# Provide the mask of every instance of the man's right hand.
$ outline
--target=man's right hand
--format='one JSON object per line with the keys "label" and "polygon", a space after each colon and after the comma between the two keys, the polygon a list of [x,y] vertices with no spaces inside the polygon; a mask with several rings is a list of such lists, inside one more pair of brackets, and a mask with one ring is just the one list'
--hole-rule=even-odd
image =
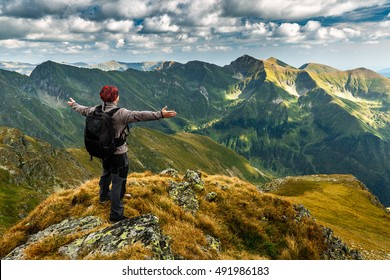
{"label": "man's right hand", "polygon": [[72,107],[73,105],[73,104],[77,101],[73,100],[70,96],[69,101],[67,101],[68,105]]}
{"label": "man's right hand", "polygon": [[167,110],[167,106],[166,105],[163,109],[162,107],[161,113],[163,117],[164,118],[168,118],[175,117],[177,113],[175,111],[171,110]]}

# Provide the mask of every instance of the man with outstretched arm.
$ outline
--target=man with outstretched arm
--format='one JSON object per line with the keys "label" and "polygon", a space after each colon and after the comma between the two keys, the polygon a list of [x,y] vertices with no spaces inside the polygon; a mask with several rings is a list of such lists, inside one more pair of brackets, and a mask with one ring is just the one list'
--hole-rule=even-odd
{"label": "man with outstretched arm", "polygon": [[[103,171],[99,181],[100,191],[99,195],[101,203],[111,201],[110,222],[116,222],[127,218],[124,214],[124,209],[122,201],[125,194],[126,182],[128,171],[127,143],[121,140],[122,145],[118,146],[114,154],[108,158],[102,161],[102,165]],[[115,134],[115,138],[125,140],[127,133],[125,129],[129,123],[144,121],[158,120],[164,118],[176,117],[176,111],[168,110],[166,106],[160,111],[134,111],[123,108],[121,108],[112,115],[112,121]],[[109,112],[117,107],[119,102],[119,95],[118,88],[114,86],[105,85],[100,92],[100,97],[103,102],[103,112]],[[67,104],[84,116],[92,115],[97,106],[89,107],[78,104],[74,99],[70,98]],[[112,188],[109,187],[112,182]]]}

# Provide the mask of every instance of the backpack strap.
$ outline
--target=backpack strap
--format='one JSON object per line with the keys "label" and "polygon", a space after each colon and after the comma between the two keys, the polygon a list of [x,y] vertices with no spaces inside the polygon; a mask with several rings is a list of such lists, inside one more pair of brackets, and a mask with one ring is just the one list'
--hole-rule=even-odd
{"label": "backpack strap", "polygon": [[[127,124],[120,134],[119,138],[115,138],[115,143],[117,147],[118,147],[126,143],[126,137],[125,131],[129,132],[129,127]],[[105,113],[109,114],[112,117],[117,111],[121,109],[121,108],[118,107],[113,109],[108,112]],[[125,136],[122,135],[124,135],[125,133]],[[100,106],[101,108],[101,105]]]}
{"label": "backpack strap", "polygon": [[[107,112],[105,112],[111,116],[111,117],[120,109],[122,109],[118,107],[116,108],[115,108]],[[99,105],[100,107],[102,106],[100,105]]]}

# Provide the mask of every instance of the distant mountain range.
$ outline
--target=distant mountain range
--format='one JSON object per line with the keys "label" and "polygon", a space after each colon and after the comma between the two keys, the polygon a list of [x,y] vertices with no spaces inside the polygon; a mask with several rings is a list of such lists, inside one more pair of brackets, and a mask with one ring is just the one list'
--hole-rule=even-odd
{"label": "distant mountain range", "polygon": [[141,125],[169,133],[182,131],[206,135],[248,159],[253,166],[277,176],[326,173],[350,173],[362,181],[386,205],[390,205],[390,80],[374,72],[364,68],[342,71],[329,66],[311,63],[295,68],[275,58],[261,60],[248,56],[243,56],[223,67],[200,61],[194,61],[183,64],[175,62],[164,62],[154,71],[142,71],[131,69],[124,71],[103,71],[61,64],[48,61],[37,66],[29,77],[10,71],[0,70],[0,93],[3,97],[0,107],[0,125],[18,128],[27,134],[44,140],[57,147],[83,147],[83,136],[84,119],[70,109],[66,104],[67,98],[72,97],[82,104],[93,105],[99,102],[98,94],[103,84],[116,84],[120,90],[122,106],[136,110],[160,110],[165,104],[179,112],[173,120],[147,123]]}
{"label": "distant mountain range", "polygon": [[[162,66],[165,62],[136,62],[132,63],[124,62],[120,62],[113,60],[105,62],[94,64],[90,64],[82,62],[71,63],[63,62],[61,63],[64,64],[82,68],[99,69],[105,71],[125,71],[128,69],[134,69],[142,71],[149,71],[157,69]],[[30,75],[35,68],[38,64],[34,64],[19,62],[10,62],[0,61],[0,69],[17,72],[24,75]]]}
{"label": "distant mountain range", "polygon": [[390,68],[387,68],[383,69],[377,72],[380,74],[386,77],[389,77],[390,79]]}
{"label": "distant mountain range", "polygon": [[[99,69],[103,71],[125,71],[128,69],[133,69],[143,71],[149,71],[161,69],[164,65],[168,65],[173,62],[162,61],[152,62],[153,61],[145,62],[122,62],[111,60],[106,62],[96,63],[74,62],[76,63],[60,62],[62,64],[84,68],[95,69]],[[17,72],[26,75],[30,75],[35,68],[38,64],[25,63],[21,62],[0,61],[0,69]],[[386,68],[376,72],[386,77],[390,77],[390,68]],[[305,66],[304,64],[300,69]]]}

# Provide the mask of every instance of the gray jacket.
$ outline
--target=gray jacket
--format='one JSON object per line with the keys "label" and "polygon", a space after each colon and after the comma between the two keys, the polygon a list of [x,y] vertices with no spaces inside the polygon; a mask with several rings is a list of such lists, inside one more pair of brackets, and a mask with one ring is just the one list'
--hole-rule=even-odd
{"label": "gray jacket", "polygon": [[[115,137],[119,138],[121,133],[125,128],[127,124],[136,122],[145,121],[158,120],[163,118],[161,111],[154,112],[150,111],[132,111],[124,108],[120,108],[112,117],[113,125],[115,132]],[[76,111],[85,116],[91,115],[95,110],[97,106],[89,107],[84,106],[79,104],[75,102],[72,107]],[[115,154],[123,154],[127,152],[128,148],[126,143],[122,144],[124,145],[118,147]],[[116,103],[110,102],[106,102],[106,106],[104,112],[108,112],[117,107]]]}

